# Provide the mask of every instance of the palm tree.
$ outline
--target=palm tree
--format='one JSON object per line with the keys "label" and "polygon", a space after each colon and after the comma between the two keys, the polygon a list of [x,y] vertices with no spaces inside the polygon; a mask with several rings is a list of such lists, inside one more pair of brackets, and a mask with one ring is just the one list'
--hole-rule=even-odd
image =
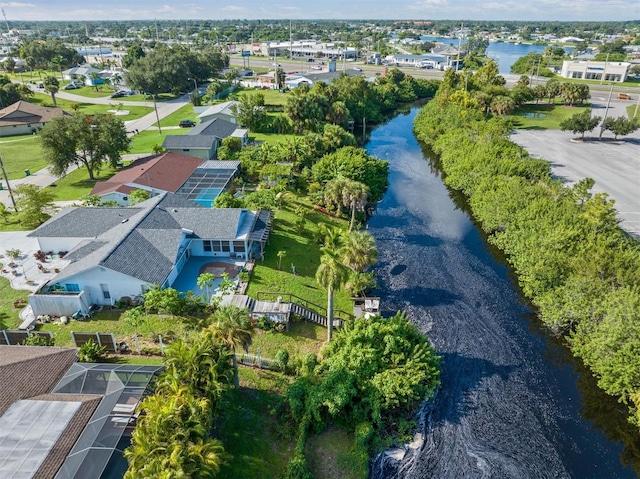
{"label": "palm tree", "polygon": [[98,80],[102,78],[100,76],[98,73],[94,72],[93,71],[90,75],[91,80],[93,87],[94,85],[97,93],[98,91]]}
{"label": "palm tree", "polygon": [[355,231],[344,235],[343,244],[339,251],[341,258],[343,264],[356,272],[363,272],[377,261],[378,253],[377,249],[375,245],[375,240],[371,234],[365,231]]}
{"label": "palm tree", "polygon": [[206,288],[206,296],[207,304],[211,303],[210,302],[210,288],[214,282],[216,278],[214,274],[210,273],[203,273],[198,276],[196,285],[199,286],[201,290]]}
{"label": "palm tree", "polygon": [[179,341],[174,343],[167,349],[164,363],[165,367],[165,373],[159,383],[158,390],[163,391],[167,389],[171,390],[175,382],[182,383],[185,377],[189,379],[189,383],[194,392],[210,401],[212,411],[218,406],[222,394],[226,386],[231,380],[232,373],[228,360],[230,355],[224,346],[215,343],[210,332],[197,336],[189,342]]}
{"label": "palm tree", "polygon": [[254,325],[247,309],[238,307],[231,305],[220,306],[211,318],[212,322],[207,329],[211,334],[212,339],[219,342],[232,352],[232,360],[234,372],[234,384],[239,388],[239,383],[237,361],[235,354],[236,347],[241,346],[247,352],[252,342],[252,337],[254,333]]}
{"label": "palm tree", "polygon": [[364,184],[360,182],[351,180],[347,180],[342,191],[342,199],[343,205],[351,210],[351,217],[349,229],[349,233],[352,231],[355,223],[355,215],[356,211],[364,211],[369,195],[369,188]]}
{"label": "palm tree", "polygon": [[64,80],[62,72],[62,64],[63,66],[65,60],[64,59],[61,55],[55,55],[51,60],[51,65],[58,68],[61,76],[61,82],[65,81]]}
{"label": "palm tree", "polygon": [[327,341],[331,341],[333,326],[333,299],[334,291],[339,289],[346,281],[347,277],[347,269],[342,263],[339,258],[339,250],[333,249],[326,246],[322,248],[323,254],[320,260],[320,264],[315,275],[316,280],[321,286],[327,290]]}

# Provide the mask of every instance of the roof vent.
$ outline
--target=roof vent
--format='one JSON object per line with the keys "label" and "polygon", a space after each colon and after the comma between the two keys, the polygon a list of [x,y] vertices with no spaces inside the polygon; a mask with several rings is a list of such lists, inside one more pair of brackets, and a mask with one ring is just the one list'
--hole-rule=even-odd
{"label": "roof vent", "polygon": [[125,223],[129,221],[129,218],[127,218],[123,220],[122,219],[121,223]]}

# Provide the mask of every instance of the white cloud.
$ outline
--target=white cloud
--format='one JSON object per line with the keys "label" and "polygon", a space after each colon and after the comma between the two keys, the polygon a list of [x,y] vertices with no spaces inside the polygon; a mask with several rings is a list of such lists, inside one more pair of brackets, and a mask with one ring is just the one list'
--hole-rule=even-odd
{"label": "white cloud", "polygon": [[0,2],[0,7],[5,8],[34,8],[37,6],[31,3],[11,2]]}

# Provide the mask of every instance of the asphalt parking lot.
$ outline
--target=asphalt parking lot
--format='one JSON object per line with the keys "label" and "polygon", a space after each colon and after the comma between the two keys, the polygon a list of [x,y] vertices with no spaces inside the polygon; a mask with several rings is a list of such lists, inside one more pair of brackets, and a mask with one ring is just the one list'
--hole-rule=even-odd
{"label": "asphalt parking lot", "polygon": [[[618,141],[596,141],[574,142],[570,140],[576,136],[571,133],[553,130],[517,130],[512,136],[512,140],[526,149],[533,155],[550,161],[554,175],[571,184],[589,176],[595,180],[594,192],[605,192],[613,199],[621,221],[621,227],[636,237],[640,239],[640,130]],[[607,115],[616,117],[626,113],[624,109],[630,103],[616,100]],[[603,116],[605,106],[594,97],[593,114]],[[599,126],[591,134],[587,133],[586,138],[598,138]],[[603,138],[613,139],[611,132],[605,132]]]}

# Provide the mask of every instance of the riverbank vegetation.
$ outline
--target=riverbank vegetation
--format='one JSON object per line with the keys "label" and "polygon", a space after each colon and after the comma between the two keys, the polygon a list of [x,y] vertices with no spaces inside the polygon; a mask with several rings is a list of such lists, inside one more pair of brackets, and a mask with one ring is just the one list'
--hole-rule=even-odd
{"label": "riverbank vegetation", "polygon": [[510,128],[503,118],[487,117],[469,93],[445,84],[431,103],[424,107],[415,121],[416,135],[437,154],[448,186],[465,194],[473,214],[489,237],[488,241],[505,252],[516,273],[522,291],[538,308],[540,318],[551,331],[563,337],[572,352],[590,368],[602,389],[628,406],[632,419],[639,422],[640,384],[640,245],[619,228],[614,203],[605,193],[591,193],[594,181],[586,178],[570,188],[553,178],[547,161],[532,158],[526,151],[509,140]]}

